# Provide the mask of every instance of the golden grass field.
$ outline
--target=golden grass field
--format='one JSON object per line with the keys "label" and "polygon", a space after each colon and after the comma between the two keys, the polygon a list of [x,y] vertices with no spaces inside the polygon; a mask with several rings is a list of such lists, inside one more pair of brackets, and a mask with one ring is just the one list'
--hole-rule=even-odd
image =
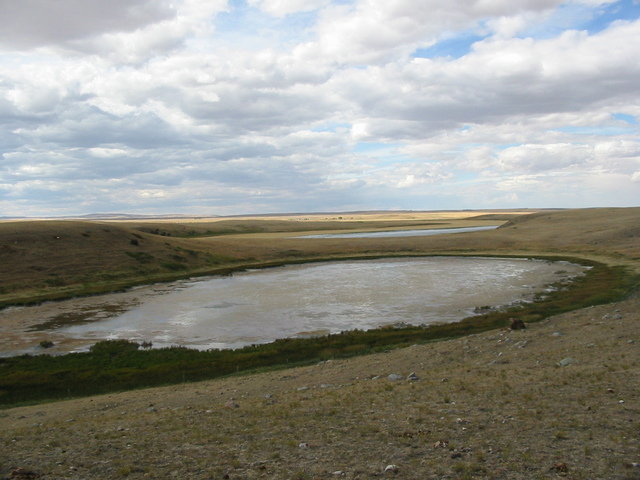
{"label": "golden grass field", "polygon": [[[183,276],[215,273],[226,268],[320,258],[338,258],[348,256],[450,254],[573,254],[636,267],[640,251],[638,239],[638,217],[640,208],[549,211],[527,213],[510,211],[475,212],[421,212],[354,214],[313,217],[282,217],[164,220],[93,222],[69,220],[0,222],[0,305],[5,304],[107,291],[135,284],[166,280]],[[388,229],[440,228],[505,224],[499,230],[448,236],[365,239],[317,239],[291,238],[299,235],[322,232],[383,230]]]}
{"label": "golden grass field", "polygon": [[[0,478],[93,479],[111,478],[252,479],[374,479],[640,479],[640,300],[635,292],[619,303],[592,307],[549,318],[522,331],[494,331],[458,339],[311,366],[11,409],[0,410]],[[141,283],[279,262],[385,255],[426,255],[430,254],[556,256],[590,259],[640,272],[640,207],[548,211],[424,212],[337,214],[320,218],[312,216],[83,222],[76,221],[0,222],[0,301],[4,304],[106,291]],[[290,237],[310,232],[444,227],[502,224],[498,230],[453,235],[374,239],[307,239]],[[388,380],[391,373],[401,374],[403,380]],[[404,380],[413,371],[420,380]]]}

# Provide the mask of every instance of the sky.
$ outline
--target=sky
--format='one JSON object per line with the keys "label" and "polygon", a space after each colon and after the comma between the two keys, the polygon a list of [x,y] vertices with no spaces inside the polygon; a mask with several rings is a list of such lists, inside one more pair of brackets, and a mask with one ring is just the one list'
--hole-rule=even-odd
{"label": "sky", "polygon": [[620,207],[640,205],[640,0],[108,0],[0,0],[0,216],[64,216],[97,213],[228,215],[297,212],[341,212],[361,210],[411,210]]}

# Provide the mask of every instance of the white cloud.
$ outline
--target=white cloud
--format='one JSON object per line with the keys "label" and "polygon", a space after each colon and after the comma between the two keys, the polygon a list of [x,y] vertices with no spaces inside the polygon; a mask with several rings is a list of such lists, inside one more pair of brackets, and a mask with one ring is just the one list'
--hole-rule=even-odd
{"label": "white cloud", "polygon": [[[566,25],[558,31],[558,11],[579,7],[596,17],[611,1],[520,0],[414,1],[251,0],[249,8],[241,2],[183,0],[172,2],[141,0],[108,4],[63,0],[67,11],[85,12],[84,22],[51,12],[52,26],[40,29],[49,4],[28,0],[13,10],[0,0],[1,25],[0,42],[0,215],[43,211],[53,200],[58,209],[162,211],[225,212],[344,208],[466,208],[484,206],[576,206],[603,202],[638,203],[640,76],[640,20],[623,18],[593,33]],[[413,59],[426,46],[458,41],[463,45],[456,55]],[[614,180],[627,190],[615,192]]]}
{"label": "white cloud", "polygon": [[45,0],[22,0],[18,2],[3,0],[0,4],[0,44],[12,48],[29,48],[52,45],[58,45],[110,32],[130,32],[145,26],[174,16],[175,12],[168,1],[154,0],[111,0],[107,2],[96,0],[59,0],[52,2]]}
{"label": "white cloud", "polygon": [[270,14],[279,17],[294,13],[313,11],[327,6],[331,4],[331,0],[248,0],[249,4],[259,6],[261,9]]}

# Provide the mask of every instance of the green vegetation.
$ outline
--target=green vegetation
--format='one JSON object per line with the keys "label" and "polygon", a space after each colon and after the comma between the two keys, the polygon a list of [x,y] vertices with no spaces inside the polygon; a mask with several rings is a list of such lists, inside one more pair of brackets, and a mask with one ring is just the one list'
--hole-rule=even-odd
{"label": "green vegetation", "polygon": [[89,352],[55,356],[43,355],[33,356],[25,355],[0,359],[0,404],[5,406],[54,399],[98,394],[129,389],[208,379],[263,368],[297,364],[370,353],[383,350],[462,336],[508,326],[510,318],[519,318],[527,322],[538,321],[553,315],[592,305],[612,302],[621,299],[638,285],[638,276],[626,268],[593,262],[578,261],[592,267],[584,276],[567,285],[557,285],[555,290],[533,303],[498,312],[491,312],[465,319],[457,323],[424,327],[412,326],[403,328],[389,327],[365,331],[356,330],[317,338],[279,340],[270,344],[251,346],[236,350],[219,350],[199,351],[182,347],[158,349],[141,349],[137,343],[124,340],[98,342]]}

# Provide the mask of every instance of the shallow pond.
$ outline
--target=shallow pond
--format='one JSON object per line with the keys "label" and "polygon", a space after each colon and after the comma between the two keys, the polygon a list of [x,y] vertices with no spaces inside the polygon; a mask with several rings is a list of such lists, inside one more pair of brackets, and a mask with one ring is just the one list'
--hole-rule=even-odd
{"label": "shallow pond", "polygon": [[316,235],[306,235],[293,238],[321,239],[322,238],[377,238],[398,237],[421,236],[430,236],[446,234],[467,233],[497,229],[499,226],[478,226],[476,227],[444,228],[434,229],[391,230],[386,231],[364,232],[340,233],[314,234]]}
{"label": "shallow pond", "polygon": [[0,355],[39,351],[38,343],[44,339],[55,342],[54,351],[82,350],[102,339],[127,339],[153,342],[154,346],[182,345],[194,348],[234,348],[250,344],[265,343],[279,338],[318,335],[353,329],[368,329],[396,323],[421,324],[456,321],[473,314],[476,307],[507,305],[530,300],[550,284],[581,274],[585,268],[570,263],[512,259],[454,257],[430,257],[320,263],[282,267],[235,274],[229,277],[213,277],[137,288],[125,293],[51,303],[36,307],[12,308],[0,312]]}

